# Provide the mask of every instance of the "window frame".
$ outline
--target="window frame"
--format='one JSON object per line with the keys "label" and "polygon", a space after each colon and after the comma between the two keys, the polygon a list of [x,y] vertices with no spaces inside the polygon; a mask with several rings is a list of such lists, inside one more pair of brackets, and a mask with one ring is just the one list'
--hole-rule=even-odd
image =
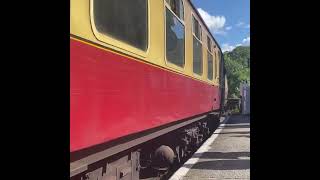
{"label": "window frame", "polygon": [[[214,66],[215,66],[214,62],[213,47],[213,41],[209,35],[208,33],[207,38],[207,44],[206,48],[207,52],[207,80],[213,83],[214,83],[215,78],[214,75],[215,72],[213,71],[215,70]],[[212,58],[212,66],[213,64],[212,71],[212,79],[209,79],[208,74],[209,74],[208,70],[209,66],[209,63],[208,54],[211,54]],[[210,40],[211,46],[211,47],[209,50],[208,44],[208,40]]]}
{"label": "window frame", "polygon": [[98,41],[103,43],[105,45],[110,46],[113,48],[115,48],[123,50],[134,54],[146,58],[150,50],[150,21],[150,1],[146,0],[147,4],[147,28],[147,41],[146,50],[142,50],[130,44],[118,39],[114,38],[109,35],[104,34],[98,31],[94,20],[94,9],[93,5],[95,0],[90,0],[90,6],[89,4],[90,14],[89,12],[91,28],[95,37]]}
{"label": "window frame", "polygon": [[[209,35],[207,35],[207,50],[208,48],[211,53],[212,53],[212,41]],[[209,47],[209,43],[210,42],[210,49]],[[209,41],[208,41],[208,40],[209,40]]]}
{"label": "window frame", "polygon": [[218,76],[218,52],[215,48],[214,51],[214,53],[215,57],[214,55],[215,59],[214,65],[215,69],[214,67],[215,70],[214,75],[214,81],[216,81]]}
{"label": "window frame", "polygon": [[[170,6],[167,2],[166,0],[163,0],[164,20],[164,53],[165,65],[168,67],[172,68],[181,72],[184,72],[186,68],[186,33],[185,18],[186,18],[185,14],[186,10],[185,8],[185,4],[184,0],[181,0],[183,8],[183,19],[185,20],[182,20],[171,10]],[[183,26],[184,28],[184,60],[183,67],[177,65],[171,62],[167,59],[166,44],[167,44],[166,39],[166,9],[167,9],[173,14]]]}
{"label": "window frame", "polygon": [[[204,72],[204,68],[203,53],[203,37],[201,21],[199,19],[192,10],[191,12],[191,16],[192,32],[192,49],[193,49],[192,53],[194,53],[193,45],[194,41],[193,37],[195,37],[201,45],[201,51],[202,57],[201,55],[202,59],[201,57],[202,64],[201,62],[202,65],[202,69],[201,74],[198,74],[194,72],[194,63],[193,65],[194,61],[193,56],[195,54],[192,54],[192,69],[193,75],[198,76],[196,77],[201,78],[203,76]],[[196,36],[194,26],[194,18],[198,23],[199,33],[200,39]]]}
{"label": "window frame", "polygon": [[215,80],[218,84],[219,82],[220,75],[219,77],[220,70],[220,61],[221,57],[220,52],[218,48],[216,48],[216,51],[215,51],[217,55],[216,62],[215,67],[216,65],[216,71],[215,75],[216,74]]}

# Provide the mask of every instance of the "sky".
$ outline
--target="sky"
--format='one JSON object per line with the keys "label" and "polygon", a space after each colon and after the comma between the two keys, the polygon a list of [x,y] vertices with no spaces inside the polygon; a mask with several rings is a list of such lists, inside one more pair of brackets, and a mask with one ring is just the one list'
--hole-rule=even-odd
{"label": "sky", "polygon": [[250,0],[191,0],[204,20],[209,28],[214,37],[218,42],[223,52],[228,51],[232,51],[235,47],[240,46],[250,46]]}

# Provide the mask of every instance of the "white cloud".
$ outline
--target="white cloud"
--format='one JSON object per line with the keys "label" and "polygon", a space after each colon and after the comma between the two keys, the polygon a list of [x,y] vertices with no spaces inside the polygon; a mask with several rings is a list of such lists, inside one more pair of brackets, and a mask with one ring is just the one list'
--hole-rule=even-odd
{"label": "white cloud", "polygon": [[241,21],[237,23],[236,26],[238,27],[242,27],[244,24],[245,23]]}
{"label": "white cloud", "polygon": [[226,35],[227,33],[228,32],[221,30],[217,30],[219,31],[215,31],[214,34],[219,35],[217,34],[222,35]]}
{"label": "white cloud", "polygon": [[245,24],[244,22],[240,21],[236,24],[237,27],[244,28],[250,28],[250,24]]}
{"label": "white cloud", "polygon": [[232,28],[232,26],[229,26],[224,29],[228,30],[231,30]]}
{"label": "white cloud", "polygon": [[235,48],[239,46],[250,46],[250,36],[249,36],[241,41],[243,42],[235,45],[236,46],[230,45],[227,43],[222,44],[222,48],[221,46],[222,52],[231,51]]}
{"label": "white cloud", "polygon": [[242,45],[246,46],[250,46],[250,36],[246,37],[248,38],[243,39],[242,44]]}
{"label": "white cloud", "polygon": [[227,43],[223,44],[222,43],[222,48],[221,46],[222,52],[231,51],[236,47],[234,46],[232,46]]}
{"label": "white cloud", "polygon": [[225,35],[226,33],[223,29],[225,25],[226,22],[226,18],[223,16],[215,16],[211,15],[207,12],[200,8],[197,9],[199,13],[203,19],[210,30],[215,34],[220,34]]}

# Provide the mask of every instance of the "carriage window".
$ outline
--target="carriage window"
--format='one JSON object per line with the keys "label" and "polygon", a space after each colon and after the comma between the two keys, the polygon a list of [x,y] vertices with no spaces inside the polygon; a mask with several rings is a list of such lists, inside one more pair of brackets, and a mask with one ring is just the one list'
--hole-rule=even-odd
{"label": "carriage window", "polygon": [[217,78],[217,74],[218,64],[217,65],[218,61],[217,52],[214,52],[215,56],[215,69],[214,73],[216,75],[213,77]]}
{"label": "carriage window", "polygon": [[175,14],[177,16],[182,20],[184,20],[184,11],[183,7],[182,0],[166,0],[166,1],[170,7],[170,8]]}
{"label": "carriage window", "polygon": [[166,57],[168,61],[178,66],[183,67],[185,62],[185,31],[184,26],[176,16],[167,8],[166,9]]}
{"label": "carriage window", "polygon": [[207,46],[209,51],[211,52],[212,45],[211,42],[211,38],[210,40],[209,36],[207,36],[207,42],[208,46]]}
{"label": "carriage window", "polygon": [[216,74],[215,78],[218,78],[219,76],[219,72],[220,66],[219,68],[220,63],[219,63],[221,58],[220,55],[220,51],[217,51],[216,66],[215,64],[216,68],[216,73],[214,74]]}
{"label": "carriage window", "polygon": [[193,72],[200,75],[202,74],[202,50],[201,33],[201,28],[199,23],[193,16]]}
{"label": "carriage window", "polygon": [[194,16],[192,16],[193,18],[193,32],[196,37],[200,40],[201,40],[201,27],[197,19],[196,20]]}
{"label": "carriage window", "polygon": [[208,67],[208,78],[209,80],[213,80],[213,57],[211,53],[210,53],[208,49],[207,53]]}
{"label": "carriage window", "polygon": [[101,33],[107,35],[124,42],[129,44],[139,49],[143,50],[147,50],[148,34],[148,17],[147,6],[148,8],[147,0],[93,0],[93,6],[94,20],[97,30]]}

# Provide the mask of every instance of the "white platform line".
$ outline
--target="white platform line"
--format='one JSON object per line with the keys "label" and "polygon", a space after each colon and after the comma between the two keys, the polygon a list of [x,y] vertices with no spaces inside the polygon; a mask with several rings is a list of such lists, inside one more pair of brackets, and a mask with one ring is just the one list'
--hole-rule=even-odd
{"label": "white platform line", "polygon": [[220,125],[212,135],[212,136],[207,139],[204,143],[194,154],[197,154],[197,157],[193,157],[193,156],[185,162],[183,166],[178,169],[170,178],[169,180],[181,180],[193,166],[193,165],[197,163],[204,152],[207,152],[210,148],[210,146],[218,136],[219,134],[225,126],[229,118],[229,115],[228,117],[224,119],[224,120]]}

